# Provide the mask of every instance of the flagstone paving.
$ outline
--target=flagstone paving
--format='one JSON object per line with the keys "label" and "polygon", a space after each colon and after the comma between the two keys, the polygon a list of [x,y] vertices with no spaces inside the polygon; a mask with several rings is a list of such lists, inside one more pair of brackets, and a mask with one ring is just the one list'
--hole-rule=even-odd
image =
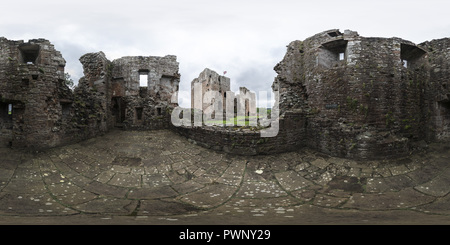
{"label": "flagstone paving", "polygon": [[353,223],[384,224],[450,224],[450,148],[443,144],[432,144],[427,151],[403,158],[379,161],[360,161],[331,157],[306,149],[295,152],[264,156],[237,156],[213,151],[203,148],[168,130],[138,132],[117,130],[100,137],[75,144],[56,148],[43,152],[27,152],[11,149],[0,149],[0,224],[31,224],[35,223],[90,224],[114,223],[153,224],[349,224]]}

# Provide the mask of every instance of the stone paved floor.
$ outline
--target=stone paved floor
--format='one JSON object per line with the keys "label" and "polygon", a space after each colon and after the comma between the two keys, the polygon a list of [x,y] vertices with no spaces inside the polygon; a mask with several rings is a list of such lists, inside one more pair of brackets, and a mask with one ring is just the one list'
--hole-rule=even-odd
{"label": "stone paved floor", "polygon": [[307,149],[296,152],[265,156],[246,157],[229,155],[208,150],[189,142],[169,130],[142,132],[113,131],[101,137],[39,153],[26,153],[9,149],[0,149],[0,224],[450,224],[450,146],[431,144],[428,151],[404,158],[386,161],[357,161],[327,156]]}

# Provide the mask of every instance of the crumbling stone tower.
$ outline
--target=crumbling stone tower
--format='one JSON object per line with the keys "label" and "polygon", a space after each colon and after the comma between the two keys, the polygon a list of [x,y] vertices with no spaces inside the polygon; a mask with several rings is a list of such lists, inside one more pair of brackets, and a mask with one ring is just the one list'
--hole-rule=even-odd
{"label": "crumbling stone tower", "polygon": [[[274,68],[278,74],[272,87],[279,91],[280,99],[279,106],[281,115],[294,111],[304,113],[307,120],[305,145],[329,154],[346,157],[365,158],[377,158],[403,155],[424,141],[436,138],[436,132],[443,136],[448,120],[448,89],[446,85],[448,81],[448,39],[417,45],[409,41],[398,38],[372,38],[362,37],[352,31],[329,30],[315,35],[303,41],[295,41],[289,44],[285,58]],[[430,48],[435,50],[436,54],[430,53]]]}
{"label": "crumbling stone tower", "polygon": [[428,138],[432,140],[448,140],[450,137],[450,38],[443,38],[422,43],[419,45],[428,51],[429,70],[430,74],[428,88],[426,96],[427,106],[426,111],[429,122],[427,132],[428,130]]}
{"label": "crumbling stone tower", "polygon": [[64,83],[64,73],[65,61],[60,54],[48,40],[42,39],[34,39],[27,42],[21,41],[12,41],[2,37],[0,43],[0,146],[36,147],[50,147],[58,145],[65,141],[66,132],[64,130],[69,120],[71,97],[68,87]]}
{"label": "crumbling stone tower", "polygon": [[[177,105],[177,95],[179,84],[178,62],[176,60],[176,56],[170,55],[163,57],[147,56],[149,57],[137,56],[124,57],[111,61],[108,60],[103,52],[84,54],[80,59],[83,66],[85,75],[79,82],[87,88],[94,89],[99,95],[100,104],[99,109],[103,112],[104,116],[101,120],[103,127],[108,128],[117,127],[123,127],[129,129],[153,129],[168,128],[170,121],[170,110]],[[140,80],[144,80],[144,84],[140,84]]]}
{"label": "crumbling stone tower", "polygon": [[[210,91],[214,91],[218,92],[221,97],[223,104],[222,109],[226,111],[226,92],[230,90],[230,79],[227,77],[219,75],[218,73],[206,67],[199,75],[199,77],[194,79],[191,83],[191,108],[196,109],[200,109],[207,113],[208,113],[212,110],[211,105],[215,104],[212,100],[210,103],[205,102],[205,95]],[[196,84],[201,88],[201,94],[195,94],[194,91]]]}

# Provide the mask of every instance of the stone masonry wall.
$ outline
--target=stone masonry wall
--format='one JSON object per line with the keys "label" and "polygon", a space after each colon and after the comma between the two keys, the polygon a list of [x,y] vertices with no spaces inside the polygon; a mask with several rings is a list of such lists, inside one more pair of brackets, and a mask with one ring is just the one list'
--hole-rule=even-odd
{"label": "stone masonry wall", "polygon": [[34,39],[27,42],[21,41],[12,41],[0,37],[0,108],[2,108],[0,123],[0,146],[23,147],[50,147],[61,144],[65,133],[66,119],[62,112],[62,103],[66,98],[59,97],[66,95],[63,91],[67,89],[64,83],[64,71],[65,61],[60,54],[48,40],[42,39]]}
{"label": "stone masonry wall", "polygon": [[[424,92],[429,81],[429,76],[426,51],[411,42],[397,38],[370,38],[360,37],[356,32],[348,31],[341,33],[337,30],[330,30],[313,36],[303,41],[295,41],[290,44],[284,58],[275,68],[278,74],[273,86],[280,91],[280,110],[282,114],[288,111],[304,111],[307,115],[307,145],[322,152],[343,157],[362,158],[381,158],[406,154],[415,147],[417,142],[425,139],[427,120],[425,114],[426,96]],[[407,63],[406,68],[403,63]]]}
{"label": "stone masonry wall", "polygon": [[[222,108],[224,111],[226,108],[226,100],[225,93],[230,90],[230,79],[227,77],[219,75],[218,73],[210,69],[206,68],[199,74],[199,77],[194,79],[191,83],[191,108],[200,109],[206,112],[206,113],[210,113],[211,108],[214,103],[205,103],[205,94],[210,91],[216,91],[221,97],[223,103]],[[197,95],[194,92],[195,83],[201,87],[201,94]],[[197,99],[198,101],[194,101]]]}
{"label": "stone masonry wall", "polygon": [[219,127],[215,126],[189,127],[182,126],[176,127],[172,125],[172,130],[187,138],[194,143],[213,150],[242,155],[256,155],[280,153],[291,151],[295,151],[305,146],[306,135],[305,132],[305,116],[300,114],[287,113],[284,118],[279,120],[279,133],[274,137],[261,137],[260,131],[251,127]]}
{"label": "stone masonry wall", "polygon": [[432,140],[446,140],[450,139],[450,38],[443,38],[441,39],[429,41],[420,44],[418,45],[428,50],[428,60],[430,67],[430,77],[425,98],[427,102],[427,107],[424,115],[429,119],[429,123],[426,129],[427,135],[427,139]]}

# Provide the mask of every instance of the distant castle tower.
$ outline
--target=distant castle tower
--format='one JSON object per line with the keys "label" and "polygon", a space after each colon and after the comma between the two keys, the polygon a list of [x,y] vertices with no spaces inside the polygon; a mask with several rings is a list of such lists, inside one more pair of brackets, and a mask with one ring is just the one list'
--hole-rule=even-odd
{"label": "distant castle tower", "polygon": [[[194,79],[191,83],[191,108],[198,109],[205,111],[207,111],[209,107],[213,104],[213,100],[211,103],[204,103],[205,94],[210,91],[217,91],[222,98],[223,103],[223,107],[224,111],[226,107],[226,92],[230,90],[230,78],[220,75],[214,71],[210,70],[209,68],[205,68],[200,74],[199,77]],[[200,86],[201,90],[201,96],[194,93],[194,86]]]}

